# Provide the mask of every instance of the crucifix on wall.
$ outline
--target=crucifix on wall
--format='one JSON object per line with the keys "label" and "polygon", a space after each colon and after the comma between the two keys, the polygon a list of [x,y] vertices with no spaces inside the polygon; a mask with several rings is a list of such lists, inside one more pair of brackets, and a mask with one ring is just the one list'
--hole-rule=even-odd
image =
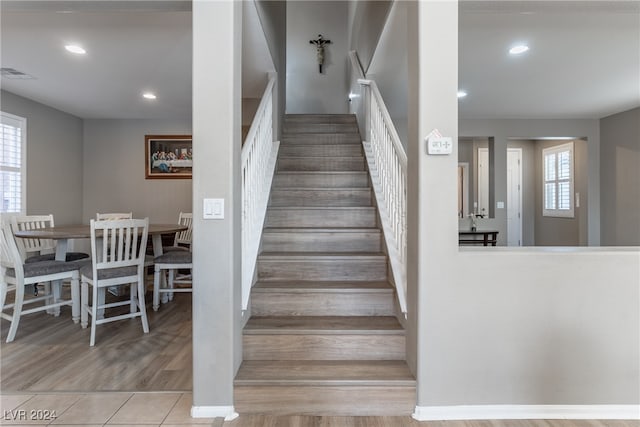
{"label": "crucifix on wall", "polygon": [[331,40],[325,39],[323,37],[320,33],[317,39],[308,41],[309,43],[316,46],[316,52],[317,60],[319,67],[319,73],[322,73],[322,71],[325,55],[325,45],[331,43]]}

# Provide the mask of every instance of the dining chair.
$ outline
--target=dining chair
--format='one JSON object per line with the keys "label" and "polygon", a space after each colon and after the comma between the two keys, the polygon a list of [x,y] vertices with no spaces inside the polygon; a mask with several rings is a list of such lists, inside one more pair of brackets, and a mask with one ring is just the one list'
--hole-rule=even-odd
{"label": "dining chair", "polygon": [[[71,305],[72,309],[72,319],[76,324],[79,319],[80,310],[79,285],[79,269],[83,266],[83,261],[74,261],[70,262],[50,260],[24,263],[10,225],[8,221],[2,221],[0,228],[0,301],[2,309],[0,317],[11,322],[6,341],[7,343],[12,342],[15,338],[21,316],[43,311],[54,310],[54,315],[59,315],[61,306]],[[47,287],[45,293],[25,299],[25,287],[43,282],[52,282],[52,286]],[[63,299],[61,288],[63,280],[71,280],[71,294],[70,299]],[[7,294],[12,290],[15,294],[13,303],[7,304]],[[33,307],[32,305],[40,302],[44,304]],[[33,308],[26,309],[27,304]]]}
{"label": "dining chair", "polygon": [[174,250],[185,251],[190,251],[191,247],[192,237],[192,229],[193,217],[192,213],[180,212],[178,222],[178,224],[183,225],[188,227],[187,229],[176,233],[175,234],[174,242],[172,246],[167,246],[163,247],[163,252],[176,251]]}
{"label": "dining chair", "polygon": [[[81,326],[85,329],[88,325],[88,315],[91,314],[91,328],[90,347],[95,345],[95,334],[97,325],[130,318],[140,317],[144,333],[148,333],[149,329],[145,306],[144,263],[148,232],[148,218],[144,219],[131,219],[90,221],[92,264],[82,268],[80,272],[81,278]],[[106,288],[130,283],[129,299],[125,301],[119,301],[111,303],[101,302],[98,297],[98,290]],[[119,314],[107,318],[106,309],[129,305],[129,313]],[[93,287],[91,305],[89,305],[89,286]],[[104,310],[104,315],[99,318],[98,310]]]}
{"label": "dining chair", "polygon": [[96,220],[100,221],[103,220],[111,220],[128,219],[132,219],[133,217],[132,212],[127,212],[129,213],[96,213]]}
{"label": "dining chair", "polygon": [[[25,263],[54,260],[56,245],[54,240],[49,239],[27,238],[20,238],[15,240],[22,259]],[[10,221],[12,232],[34,230],[43,228],[54,227],[54,218],[52,214],[47,215],[18,215],[10,217]],[[67,252],[65,261],[73,261],[88,258],[88,254],[80,252]]]}
{"label": "dining chair", "polygon": [[[192,292],[192,282],[191,275],[177,275],[177,272],[182,269],[192,269],[192,252],[179,250],[167,252],[159,256],[154,258],[154,277],[153,300],[153,310],[158,311],[160,304],[160,294],[163,294],[162,299],[162,303],[172,300],[174,292]],[[161,274],[165,269],[168,273],[168,277],[166,281],[167,287],[161,287]],[[187,284],[191,285],[188,287],[175,287],[176,284]]]}

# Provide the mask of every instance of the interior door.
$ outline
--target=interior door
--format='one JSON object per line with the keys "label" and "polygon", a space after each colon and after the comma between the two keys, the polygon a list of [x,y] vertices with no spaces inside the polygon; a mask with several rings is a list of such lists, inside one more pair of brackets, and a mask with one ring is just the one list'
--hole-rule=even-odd
{"label": "interior door", "polygon": [[508,148],[507,153],[507,246],[522,246],[522,153],[522,149],[518,148]]}

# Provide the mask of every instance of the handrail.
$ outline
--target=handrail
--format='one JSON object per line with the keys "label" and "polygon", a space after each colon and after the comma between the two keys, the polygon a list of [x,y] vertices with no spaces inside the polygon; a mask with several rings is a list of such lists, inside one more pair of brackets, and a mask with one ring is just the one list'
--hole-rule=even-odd
{"label": "handrail", "polygon": [[358,79],[358,83],[367,88],[366,105],[367,139],[363,143],[373,187],[377,203],[399,304],[401,310],[406,316],[407,312],[407,267],[406,263],[407,241],[407,157],[391,118],[376,83],[372,80]]}
{"label": "handrail", "polygon": [[242,309],[247,311],[251,289],[253,284],[259,248],[279,146],[279,141],[273,141],[273,124],[274,98],[273,93],[276,79],[275,75],[271,75],[242,149],[241,157],[242,167],[241,171],[242,201]]}

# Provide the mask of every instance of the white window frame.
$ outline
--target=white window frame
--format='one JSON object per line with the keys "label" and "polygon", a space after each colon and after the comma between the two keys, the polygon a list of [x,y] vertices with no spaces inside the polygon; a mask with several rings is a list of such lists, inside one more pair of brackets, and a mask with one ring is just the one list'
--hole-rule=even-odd
{"label": "white window frame", "polygon": [[[27,199],[26,194],[27,184],[26,186],[27,176],[27,161],[26,156],[27,136],[26,132],[27,120],[26,118],[0,111],[0,123],[15,127],[21,129],[21,164],[19,169],[12,167],[5,167],[0,164],[0,170],[5,171],[19,171],[21,180],[21,199],[20,212],[7,212],[10,214],[26,214],[27,210],[26,201]],[[0,200],[0,204],[4,202]]]}
{"label": "white window frame", "polygon": [[[567,143],[542,149],[542,215],[548,217],[556,217],[573,218],[575,214],[574,209],[575,207],[574,198],[575,176],[574,161],[574,141]],[[569,177],[561,179],[558,176],[559,167],[558,162],[558,154],[565,152],[569,152],[570,159],[569,162]],[[561,209],[558,207],[559,203],[558,198],[560,193],[559,190],[560,183],[564,183],[569,182],[569,209]],[[547,195],[546,188],[547,184],[553,184],[555,187],[554,197],[555,195],[555,208],[551,209],[547,209]],[[555,155],[555,175],[554,179],[547,180],[547,156]]]}

